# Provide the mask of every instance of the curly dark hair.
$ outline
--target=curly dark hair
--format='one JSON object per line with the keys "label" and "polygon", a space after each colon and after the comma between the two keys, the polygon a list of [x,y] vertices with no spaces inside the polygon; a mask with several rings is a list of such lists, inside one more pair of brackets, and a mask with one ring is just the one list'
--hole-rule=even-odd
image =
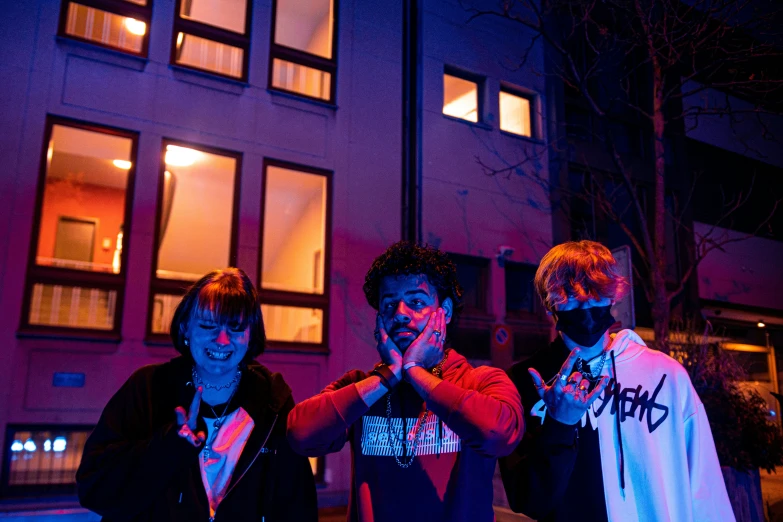
{"label": "curly dark hair", "polygon": [[445,253],[434,247],[426,244],[422,245],[407,241],[400,241],[390,246],[385,252],[375,259],[365,278],[363,289],[368,302],[374,310],[379,310],[379,291],[381,279],[387,276],[412,275],[425,275],[430,283],[436,290],[441,303],[447,298],[451,299],[453,304],[452,321],[456,321],[463,307],[463,290],[458,280],[456,266]]}

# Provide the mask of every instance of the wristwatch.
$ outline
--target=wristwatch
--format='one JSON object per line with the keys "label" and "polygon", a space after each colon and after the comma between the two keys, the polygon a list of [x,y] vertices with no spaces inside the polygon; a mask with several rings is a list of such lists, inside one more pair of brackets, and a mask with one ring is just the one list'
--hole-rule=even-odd
{"label": "wristwatch", "polygon": [[382,385],[390,392],[400,381],[386,363],[378,363],[370,373],[370,375],[377,375],[381,380]]}

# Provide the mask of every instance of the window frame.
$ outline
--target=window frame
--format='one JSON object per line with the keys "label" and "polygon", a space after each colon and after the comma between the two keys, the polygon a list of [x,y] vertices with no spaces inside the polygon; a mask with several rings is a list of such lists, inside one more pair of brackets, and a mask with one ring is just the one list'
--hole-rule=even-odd
{"label": "window frame", "polygon": [[[263,178],[261,196],[257,280],[257,286],[262,304],[317,309],[322,310],[323,320],[322,340],[320,344],[291,341],[267,340],[267,351],[318,353],[329,354],[329,329],[331,278],[332,223],[333,197],[333,171],[286,161],[269,158],[263,158]],[[269,179],[267,173],[270,166],[326,177],[326,202],[324,230],[325,235],[323,260],[324,264],[323,294],[311,294],[290,291],[263,289],[263,258],[266,200]]]}
{"label": "window frame", "polygon": [[11,462],[11,455],[10,444],[13,439],[10,434],[20,431],[59,431],[72,432],[79,431],[92,432],[96,426],[91,424],[65,424],[7,423],[5,429],[2,470],[0,472],[0,494],[1,498],[16,497],[26,498],[44,495],[71,494],[76,494],[77,485],[74,477],[74,484],[61,484],[45,485],[41,484],[31,485],[9,485]]}
{"label": "window frame", "polygon": [[[334,15],[332,33],[332,58],[329,59],[276,43],[276,24],[278,4],[279,0],[272,0],[272,7],[268,72],[268,90],[287,94],[330,105],[336,105],[336,92],[338,57],[339,11],[339,0],[331,0],[335,3],[333,9]],[[295,64],[319,70],[330,74],[330,91],[328,100],[273,86],[273,71],[275,58]]]}
{"label": "window frame", "polygon": [[527,311],[521,310],[517,311],[508,309],[509,300],[508,295],[508,272],[516,270],[523,271],[532,269],[533,276],[535,275],[538,265],[530,263],[517,262],[509,260],[505,262],[504,269],[504,286],[506,307],[504,311],[505,319],[508,324],[514,324],[530,322],[540,322],[544,321],[544,314],[545,310],[536,292],[535,286],[532,279],[530,283],[532,292],[531,297],[532,301],[531,305],[532,311],[528,310]]}
{"label": "window frame", "polygon": [[441,77],[441,88],[443,88],[443,82],[446,75],[476,84],[477,98],[477,121],[475,122],[462,118],[449,115],[443,112],[445,101],[445,93],[442,89],[440,115],[453,121],[457,121],[487,128],[486,117],[486,112],[484,106],[486,98],[486,77],[478,74],[469,72],[449,65],[445,65]]}
{"label": "window frame", "polygon": [[[114,51],[143,58],[148,58],[152,13],[152,4],[154,0],[146,0],[147,4],[143,6],[124,0],[61,0],[57,34],[60,37],[86,43]],[[146,31],[142,39],[142,49],[138,52],[98,42],[85,38],[66,33],[66,29],[68,8],[70,4],[77,4],[111,13],[119,16],[123,16],[143,21],[146,25]]]}
{"label": "window frame", "polygon": [[[229,30],[197,21],[185,19],[181,15],[182,0],[176,0],[174,17],[172,27],[170,59],[170,65],[230,80],[235,82],[248,83],[252,8],[252,0],[246,0],[245,25],[244,33],[240,34]],[[204,39],[242,49],[243,53],[242,76],[236,77],[215,71],[177,62],[177,37],[180,32]]]}
{"label": "window frame", "polygon": [[228,266],[236,266],[238,254],[239,216],[243,153],[184,140],[164,137],[161,141],[161,146],[154,227],[155,227],[150,268],[150,280],[146,324],[145,343],[152,344],[173,345],[169,333],[156,333],[152,331],[154,303],[155,293],[171,295],[184,296],[187,290],[195,281],[161,278],[157,276],[160,236],[160,223],[163,207],[164,178],[166,169],[165,157],[167,145],[172,145],[191,148],[208,153],[234,158],[236,162],[234,177],[232,212],[232,226],[229,250]]}
{"label": "window frame", "polygon": [[[498,130],[506,135],[512,136],[517,138],[539,140],[540,136],[537,121],[535,117],[538,99],[538,95],[520,88],[505,83],[501,83],[498,93]],[[500,93],[503,93],[520,98],[526,99],[529,104],[530,136],[516,133],[502,129],[501,124],[502,114],[500,108]]]}
{"label": "window frame", "polygon": [[489,258],[464,254],[460,254],[449,252],[448,257],[456,266],[460,264],[469,265],[479,269],[478,289],[478,301],[483,304],[482,308],[469,308],[463,303],[463,309],[459,319],[461,323],[470,322],[471,319],[477,319],[481,321],[493,318],[489,311],[489,297],[491,290],[489,287],[490,281],[490,263],[493,261]]}
{"label": "window frame", "polygon": [[[139,132],[51,115],[47,115],[39,167],[32,227],[20,322],[18,334],[27,334],[58,337],[120,340],[128,259],[131,243],[132,211],[134,196],[136,166],[138,161]],[[40,266],[36,263],[47,174],[47,162],[48,148],[55,125],[58,125],[130,139],[131,143],[130,159],[131,163],[125,190],[125,206],[123,217],[123,245],[120,260],[120,270],[118,274],[86,271],[62,267]],[[116,303],[112,330],[33,324],[29,323],[32,290],[35,283],[52,284],[61,284],[65,286],[80,286],[116,292]]]}

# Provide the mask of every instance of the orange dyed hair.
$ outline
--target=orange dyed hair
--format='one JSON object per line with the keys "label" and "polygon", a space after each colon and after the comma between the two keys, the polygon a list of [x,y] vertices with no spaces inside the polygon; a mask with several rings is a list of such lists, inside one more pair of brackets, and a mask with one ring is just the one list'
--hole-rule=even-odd
{"label": "orange dyed hair", "polygon": [[547,309],[552,310],[558,305],[565,303],[571,295],[580,301],[605,298],[618,299],[625,295],[628,285],[627,279],[620,274],[617,262],[605,246],[593,241],[583,240],[574,242],[566,242],[552,248],[542,259],[534,279],[535,288]]}

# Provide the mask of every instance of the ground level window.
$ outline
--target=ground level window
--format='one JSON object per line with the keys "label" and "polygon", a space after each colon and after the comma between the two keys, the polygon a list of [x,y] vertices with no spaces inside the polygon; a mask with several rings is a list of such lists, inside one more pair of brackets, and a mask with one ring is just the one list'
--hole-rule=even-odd
{"label": "ground level window", "polygon": [[2,486],[5,496],[30,496],[44,494],[73,494],[76,488],[75,474],[80,462],[86,440],[92,430],[92,426],[53,426],[9,425],[6,430]]}

